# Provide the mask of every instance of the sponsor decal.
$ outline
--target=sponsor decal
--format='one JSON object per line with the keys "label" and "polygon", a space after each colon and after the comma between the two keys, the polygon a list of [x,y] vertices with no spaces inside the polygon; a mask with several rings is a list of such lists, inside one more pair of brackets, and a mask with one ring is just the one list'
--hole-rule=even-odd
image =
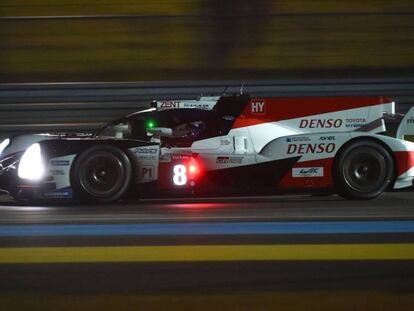
{"label": "sponsor decal", "polygon": [[161,108],[179,108],[179,106],[180,102],[178,101],[162,101],[160,107]]}
{"label": "sponsor decal", "polygon": [[229,163],[230,159],[230,157],[225,157],[221,156],[223,157],[217,157],[216,162],[218,164],[222,164]]}
{"label": "sponsor decal", "polygon": [[192,157],[189,155],[171,155],[171,159],[174,161],[179,161],[188,160]]}
{"label": "sponsor decal", "polygon": [[344,126],[347,128],[358,128],[366,124],[367,122],[368,121],[364,118],[349,118],[345,119],[345,121],[346,125]]}
{"label": "sponsor decal", "polygon": [[135,153],[142,154],[156,154],[158,152],[158,148],[144,148],[138,147],[136,148],[135,148],[133,152]]}
{"label": "sponsor decal", "polygon": [[243,157],[236,157],[220,156],[221,157],[217,157],[216,162],[218,164],[230,164],[228,163],[235,164],[241,164],[243,161]]}
{"label": "sponsor decal", "polygon": [[251,104],[251,113],[254,114],[265,114],[266,112],[266,106],[264,101],[252,101]]}
{"label": "sponsor decal", "polygon": [[364,118],[356,118],[336,119],[331,118],[329,119],[304,119],[300,120],[299,128],[310,128],[314,129],[321,128],[340,128],[344,125],[347,128],[357,128],[362,126],[366,124],[368,119]]}
{"label": "sponsor decal", "polygon": [[194,108],[205,109],[209,109],[210,107],[210,105],[209,104],[197,103],[193,103],[183,102],[182,105],[183,108]]}
{"label": "sponsor decal", "polygon": [[296,177],[294,178],[301,177],[323,177],[324,175],[324,168],[322,167],[305,167],[301,168],[292,168],[292,177]]}
{"label": "sponsor decal", "polygon": [[311,138],[306,136],[301,136],[297,137],[289,137],[285,140],[288,142],[302,142],[311,141]]}
{"label": "sponsor decal", "polygon": [[237,164],[241,164],[243,161],[243,157],[230,157],[230,163]]}
{"label": "sponsor decal", "polygon": [[65,175],[65,171],[61,170],[50,170],[50,174],[54,176],[63,175]]}
{"label": "sponsor decal", "polygon": [[68,160],[51,160],[51,165],[54,166],[68,166],[70,165],[70,161]]}
{"label": "sponsor decal", "polygon": [[231,143],[230,139],[226,138],[227,139],[221,139],[221,145],[223,146],[227,146],[231,144]]}
{"label": "sponsor decal", "polygon": [[168,154],[164,154],[160,156],[159,161],[162,162],[171,162],[171,156]]}
{"label": "sponsor decal", "polygon": [[143,161],[156,161],[156,157],[157,159],[156,155],[140,155],[138,158]]}
{"label": "sponsor decal", "polygon": [[312,144],[310,143],[306,143],[304,144],[289,144],[287,150],[287,154],[313,154],[328,153],[332,153],[335,151],[336,145],[333,143],[316,143]]}
{"label": "sponsor decal", "polygon": [[342,126],[343,120],[341,119],[301,119],[299,127],[302,128],[339,128]]}
{"label": "sponsor decal", "polygon": [[65,190],[59,190],[43,193],[44,197],[51,198],[72,198],[73,196],[72,190],[71,189],[67,189]]}
{"label": "sponsor decal", "polygon": [[414,117],[411,117],[407,119],[407,124],[413,124],[414,122]]}
{"label": "sponsor decal", "polygon": [[325,141],[333,141],[335,140],[335,136],[322,136],[318,139],[320,140]]}

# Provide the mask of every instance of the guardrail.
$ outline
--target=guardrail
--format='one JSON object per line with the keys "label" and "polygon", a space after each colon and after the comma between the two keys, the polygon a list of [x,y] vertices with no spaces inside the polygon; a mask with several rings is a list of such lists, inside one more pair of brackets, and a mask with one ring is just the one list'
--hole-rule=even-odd
{"label": "guardrail", "polygon": [[[0,137],[16,133],[52,131],[61,130],[70,131],[89,130],[97,127],[109,120],[149,106],[150,101],[157,99],[181,99],[194,98],[202,94],[209,95],[231,94],[240,92],[243,81],[174,81],[170,82],[119,82],[97,83],[60,83],[38,84],[0,84]],[[243,92],[256,96],[341,96],[364,95],[385,95],[393,97],[397,103],[397,110],[404,113],[414,102],[414,79],[364,79],[272,81],[244,81]]]}

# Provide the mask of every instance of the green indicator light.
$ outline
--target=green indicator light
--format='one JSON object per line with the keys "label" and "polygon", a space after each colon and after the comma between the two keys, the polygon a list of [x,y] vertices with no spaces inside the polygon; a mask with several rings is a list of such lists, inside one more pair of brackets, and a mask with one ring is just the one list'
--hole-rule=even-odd
{"label": "green indicator light", "polygon": [[149,120],[147,123],[147,128],[154,128],[156,126],[154,121],[153,120]]}

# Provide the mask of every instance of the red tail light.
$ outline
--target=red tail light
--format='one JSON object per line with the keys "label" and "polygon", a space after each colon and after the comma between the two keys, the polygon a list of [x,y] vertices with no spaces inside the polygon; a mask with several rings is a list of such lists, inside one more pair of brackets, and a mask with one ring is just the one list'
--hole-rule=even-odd
{"label": "red tail light", "polygon": [[192,158],[191,159],[188,164],[188,170],[189,178],[191,179],[195,179],[199,176],[200,172],[200,167],[196,159]]}

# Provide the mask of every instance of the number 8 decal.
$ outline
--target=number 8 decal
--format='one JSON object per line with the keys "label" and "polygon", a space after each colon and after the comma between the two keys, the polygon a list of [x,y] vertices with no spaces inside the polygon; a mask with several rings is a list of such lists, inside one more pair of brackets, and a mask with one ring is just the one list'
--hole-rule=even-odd
{"label": "number 8 decal", "polygon": [[173,171],[174,175],[173,177],[173,181],[175,185],[180,186],[185,185],[187,182],[187,174],[186,176],[187,171],[186,167],[184,165],[180,164],[181,165],[175,165]]}

